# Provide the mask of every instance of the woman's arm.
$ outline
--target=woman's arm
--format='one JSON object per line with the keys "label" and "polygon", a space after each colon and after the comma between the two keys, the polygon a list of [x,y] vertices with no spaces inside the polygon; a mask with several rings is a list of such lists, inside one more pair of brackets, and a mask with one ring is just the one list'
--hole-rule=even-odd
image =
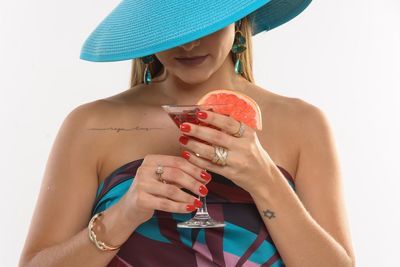
{"label": "woman's arm", "polygon": [[271,170],[269,179],[265,179],[265,183],[259,186],[257,191],[251,193],[266,226],[286,266],[301,267],[315,267],[319,266],[330,267],[350,267],[355,266],[355,258],[352,247],[349,228],[347,223],[346,210],[342,193],[342,186],[339,163],[334,142],[332,131],[327,119],[320,109],[308,104],[302,104],[302,118],[292,123],[297,124],[300,143],[300,156],[295,181],[296,191],[295,193],[279,170],[275,167]]}
{"label": "woman's arm", "polygon": [[[19,266],[105,266],[118,251],[106,252],[100,251],[89,239],[87,227],[98,184],[97,175],[97,164],[99,152],[97,143],[100,137],[96,135],[96,131],[89,131],[88,128],[93,127],[93,119],[96,113],[96,108],[92,102],[80,106],[71,112],[64,121],[56,138],[48,160],[37,203],[23,251],[20,258]],[[103,232],[95,229],[98,239],[112,245],[121,245],[136,228],[135,222],[127,222],[120,213],[119,206],[123,199],[103,213],[101,221],[104,225]]]}
{"label": "woman's arm", "polygon": [[[84,228],[80,232],[61,243],[49,246],[32,255],[25,253],[25,256],[21,258],[19,266],[25,266],[29,267],[38,266],[42,267],[49,266],[86,266],[90,267],[101,266],[106,266],[112,259],[119,250],[109,251],[100,251],[90,240],[88,236],[88,229]],[[96,230],[97,239],[103,241],[107,244],[115,246],[123,244],[137,227],[133,222],[128,222],[120,212],[121,208],[117,207],[121,204],[122,200],[103,212],[102,221],[102,230],[106,229],[107,234]],[[55,223],[58,220],[54,219]]]}

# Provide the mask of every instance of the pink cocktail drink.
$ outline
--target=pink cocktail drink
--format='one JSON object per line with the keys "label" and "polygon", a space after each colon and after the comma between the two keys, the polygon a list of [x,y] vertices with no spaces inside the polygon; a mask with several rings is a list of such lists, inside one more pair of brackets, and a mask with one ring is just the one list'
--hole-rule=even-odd
{"label": "pink cocktail drink", "polygon": [[[204,122],[199,120],[196,115],[196,112],[202,110],[209,111],[213,111],[217,108],[219,110],[224,107],[231,104],[207,104],[205,105],[162,105],[162,108],[165,110],[176,125],[179,129],[182,123],[186,122],[205,126],[219,130],[221,129],[213,125]],[[208,214],[206,203],[206,198],[199,196],[199,198],[203,205],[202,207],[198,209],[194,217],[187,221],[181,222],[177,224],[177,227],[182,228],[206,228],[223,227],[225,226],[224,222],[215,220]],[[195,137],[190,136],[188,137],[201,142],[209,145],[213,145],[205,141]]]}
{"label": "pink cocktail drink", "polygon": [[[207,106],[202,106],[191,108],[185,108],[185,106],[180,110],[176,110],[178,109],[168,111],[168,114],[173,121],[177,126],[179,128],[181,124],[186,122],[195,124],[205,126],[219,130],[221,130],[221,129],[213,125],[204,122],[199,120],[196,115],[196,112],[201,110],[206,110],[213,111],[212,107],[210,107],[206,105]],[[205,141],[195,137],[189,137],[192,138],[200,142],[209,144]]]}

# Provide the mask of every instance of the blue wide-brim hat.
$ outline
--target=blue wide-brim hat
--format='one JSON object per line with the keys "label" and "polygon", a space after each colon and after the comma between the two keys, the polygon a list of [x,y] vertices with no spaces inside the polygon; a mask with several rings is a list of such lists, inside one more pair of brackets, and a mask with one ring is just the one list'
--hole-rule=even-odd
{"label": "blue wide-brim hat", "polygon": [[251,21],[253,36],[261,32],[270,30],[289,21],[299,14],[310,4],[311,0],[123,0],[117,5],[89,36],[82,47],[80,58],[84,60],[98,62],[119,61],[137,58],[153,54],[187,43],[215,32],[235,22],[248,15]]}

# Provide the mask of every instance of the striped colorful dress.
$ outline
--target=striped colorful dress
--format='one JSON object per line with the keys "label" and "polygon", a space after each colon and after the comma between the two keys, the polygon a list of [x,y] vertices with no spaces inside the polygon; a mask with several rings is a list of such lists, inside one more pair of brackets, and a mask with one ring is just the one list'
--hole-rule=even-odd
{"label": "striped colorful dress", "polygon": [[[131,235],[108,265],[114,267],[127,266],[140,267],[175,266],[180,267],[239,266],[271,266],[275,267],[285,266],[249,193],[236,185],[228,179],[216,173],[210,172],[213,180],[206,186],[209,190],[207,197],[207,207],[210,214],[213,218],[225,222],[226,226],[222,228],[192,229],[175,227],[177,223],[192,218],[195,212],[187,214],[173,213],[156,210],[152,218],[139,226]],[[99,186],[92,211],[92,215],[105,210],[117,202],[127,191],[134,179],[135,174],[143,159],[138,159],[127,163],[111,173]],[[278,166],[291,186],[295,190],[294,181],[290,174],[282,167]]]}

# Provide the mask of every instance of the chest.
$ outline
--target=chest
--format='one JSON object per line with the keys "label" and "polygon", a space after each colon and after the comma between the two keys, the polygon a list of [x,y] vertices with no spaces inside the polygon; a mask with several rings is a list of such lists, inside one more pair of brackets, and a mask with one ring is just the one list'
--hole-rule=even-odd
{"label": "chest", "polygon": [[[170,118],[162,110],[154,111],[150,110],[142,113],[139,118],[131,119],[128,114],[117,117],[109,122],[110,132],[105,132],[102,138],[104,141],[99,144],[99,169],[97,170],[99,182],[100,183],[109,175],[118,168],[128,162],[144,157],[149,154],[161,154],[179,156],[183,148],[179,143],[180,131]],[[295,142],[287,129],[287,125],[279,125],[275,121],[266,119],[263,123],[263,130],[257,134],[261,145],[275,163],[283,167],[293,176],[297,163],[297,153]]]}

